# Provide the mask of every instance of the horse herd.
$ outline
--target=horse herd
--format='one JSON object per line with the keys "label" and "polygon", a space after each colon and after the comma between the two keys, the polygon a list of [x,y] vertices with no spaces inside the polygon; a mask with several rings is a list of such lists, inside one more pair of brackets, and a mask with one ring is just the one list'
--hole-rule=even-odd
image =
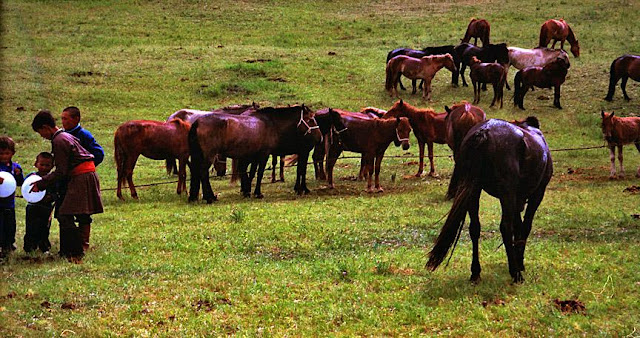
{"label": "horse herd", "polygon": [[[519,121],[487,120],[485,112],[475,104],[479,102],[480,86],[490,82],[494,88],[493,106],[499,100],[502,108],[502,90],[510,64],[521,70],[515,76],[515,102],[521,109],[524,95],[532,87],[555,88],[554,106],[560,108],[559,89],[566,76],[569,65],[567,54],[562,49],[564,40],[570,41],[572,53],[577,57],[579,53],[578,40],[564,20],[549,20],[542,26],[539,47],[529,50],[489,42],[490,27],[487,21],[474,19],[469,25],[462,44],[455,46],[428,47],[421,51],[397,49],[388,54],[386,88],[397,96],[396,85],[402,86],[400,75],[411,78],[415,93],[417,79],[423,79],[423,98],[430,98],[430,83],[435,73],[444,66],[452,72],[452,85],[457,86],[459,68],[465,86],[464,69],[469,65],[474,89],[474,104],[462,101],[440,113],[428,108],[418,108],[398,99],[388,111],[371,107],[355,112],[330,108],[313,111],[307,106],[260,107],[256,104],[231,106],[209,111],[182,109],[170,115],[166,121],[135,120],[124,123],[115,132],[114,143],[117,172],[117,197],[123,200],[122,185],[127,182],[132,198],[138,198],[132,178],[135,163],[140,155],[157,160],[167,160],[167,171],[178,171],[177,194],[186,191],[186,166],[191,170],[189,201],[197,201],[202,186],[202,199],[209,203],[218,199],[209,182],[209,168],[213,165],[219,176],[225,174],[227,157],[233,159],[233,177],[240,177],[241,193],[246,197],[251,196],[251,183],[256,179],[253,195],[262,199],[261,183],[269,156],[297,155],[297,169],[294,189],[297,194],[309,193],[306,183],[307,159],[312,150],[316,179],[327,179],[329,188],[334,188],[333,167],[343,150],[361,153],[360,175],[367,180],[367,192],[383,191],[379,178],[382,158],[390,143],[408,150],[411,130],[418,141],[420,155],[417,177],[424,172],[424,146],[427,145],[430,168],[428,175],[437,176],[434,165],[433,143],[446,144],[452,149],[455,164],[447,194],[454,202],[429,257],[427,268],[434,269],[440,265],[459,238],[466,214],[471,218],[470,233],[473,245],[472,281],[479,281],[481,270],[478,255],[480,228],[478,214],[480,194],[483,190],[500,200],[503,211],[500,228],[508,260],[509,271],[514,282],[523,282],[524,251],[535,213],[542,199],[553,172],[553,165],[549,149],[535,117]],[[620,175],[624,175],[621,150],[623,144],[634,143],[640,152],[640,118],[621,118],[602,111],[602,130],[611,152],[611,177],[616,176],[614,150],[619,147]],[[611,100],[617,81],[621,79],[623,95],[628,99],[625,87],[628,78],[640,80],[640,62],[638,56],[623,56],[612,63],[610,87],[606,100]],[[561,42],[561,50],[545,48],[551,39]],[[483,48],[467,43],[474,37],[483,41]]]}

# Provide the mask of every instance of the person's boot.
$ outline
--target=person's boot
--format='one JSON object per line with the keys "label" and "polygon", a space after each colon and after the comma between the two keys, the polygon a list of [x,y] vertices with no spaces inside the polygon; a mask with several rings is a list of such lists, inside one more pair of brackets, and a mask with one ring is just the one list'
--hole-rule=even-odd
{"label": "person's boot", "polygon": [[85,253],[89,248],[89,243],[91,228],[91,224],[80,224],[79,226],[79,230],[81,235],[82,241],[82,246]]}

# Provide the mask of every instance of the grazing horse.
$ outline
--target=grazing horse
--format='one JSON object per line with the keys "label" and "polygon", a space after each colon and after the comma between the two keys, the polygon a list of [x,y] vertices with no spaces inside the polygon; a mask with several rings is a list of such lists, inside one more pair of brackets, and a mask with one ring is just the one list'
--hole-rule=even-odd
{"label": "grazing horse", "polygon": [[[275,108],[270,107],[258,109],[255,113],[248,115],[218,114],[209,114],[198,119],[192,126],[189,132],[189,143],[192,162],[192,171],[189,201],[194,201],[198,199],[200,184],[203,188],[203,199],[210,203],[216,200],[209,181],[208,169],[213,158],[217,155],[239,159],[238,164],[241,181],[241,192],[246,197],[250,196],[252,179],[247,172],[247,168],[252,164],[257,166],[257,175],[254,196],[262,199],[261,182],[269,155],[287,153],[298,153],[301,158],[305,158],[315,143],[319,142],[322,137],[316,122],[313,116],[313,112],[304,106],[279,107]],[[298,163],[304,163],[306,169],[306,160]]]}
{"label": "grazing horse", "polygon": [[[423,56],[447,54],[451,54],[454,60],[454,64],[459,65],[460,63],[459,57],[455,50],[453,45],[444,45],[442,46],[438,46],[426,47],[421,50],[417,50],[406,48],[400,48],[390,51],[387,56],[386,63],[388,64],[389,60],[394,57],[400,55],[404,55],[416,58],[422,58]],[[458,79],[459,73],[457,70],[452,73],[452,87],[458,87]],[[412,80],[413,92],[414,94],[416,91],[416,80]],[[406,89],[399,78],[398,82],[402,90],[406,90]],[[419,88],[422,89],[424,81],[421,81]]]}
{"label": "grazing horse", "polygon": [[[633,143],[640,153],[640,117],[620,117],[614,116],[614,112],[608,113],[601,111],[602,123],[602,131],[609,148],[611,165],[610,176],[611,180],[616,178],[615,157],[615,148],[618,147],[618,158],[620,166],[620,172],[619,177],[624,177],[623,156],[623,145]],[[640,166],[636,173],[636,177],[640,177]]]}
{"label": "grazing horse", "polygon": [[528,90],[535,87],[544,88],[554,88],[554,106],[561,109],[560,100],[560,87],[564,82],[570,65],[567,60],[558,57],[556,60],[542,67],[527,67],[517,72],[514,81],[514,104],[523,110],[525,109],[523,105],[524,97]]}
{"label": "grazing horse", "polygon": [[430,171],[427,176],[437,177],[435,170],[433,148],[433,143],[443,144],[447,143],[446,134],[446,126],[445,121],[446,113],[436,113],[433,109],[427,108],[418,108],[406,103],[402,100],[398,100],[385,115],[385,118],[404,117],[408,118],[414,133],[418,142],[419,150],[419,166],[418,171],[414,176],[419,177],[422,175],[424,167],[424,152],[425,144],[427,145],[429,162],[430,162]]}
{"label": "grazing horse", "polygon": [[137,199],[137,193],[132,179],[133,171],[138,158],[141,155],[154,160],[173,159],[177,158],[180,164],[178,174],[178,180],[177,193],[179,194],[186,189],[186,166],[189,155],[189,149],[187,140],[190,124],[179,119],[174,119],[167,122],[143,120],[137,120],[125,122],[117,128],[114,138],[114,154],[117,170],[117,197],[122,200],[121,186],[127,181],[130,189],[131,197]]}
{"label": "grazing horse", "polygon": [[[480,278],[479,248],[480,224],[478,215],[479,209],[479,201],[482,190],[499,199],[502,210],[500,229],[508,260],[509,271],[514,283],[523,283],[524,255],[527,239],[530,233],[535,213],[543,198],[546,187],[552,177],[553,169],[551,155],[543,134],[537,127],[537,121],[533,126],[525,124],[520,127],[502,120],[490,119],[474,126],[466,135],[457,154],[453,173],[448,190],[448,197],[454,199],[451,209],[431,252],[426,267],[434,271],[443,261],[461,233],[466,214],[469,213],[470,219],[469,231],[473,246],[473,257],[471,267],[471,282],[478,282]],[[521,213],[527,205],[523,220]]]}
{"label": "grazing horse", "polygon": [[580,53],[580,48],[579,43],[570,26],[562,19],[557,20],[553,19],[549,19],[541,26],[539,42],[539,47],[546,47],[552,39],[553,41],[552,48],[555,48],[556,42],[560,41],[560,48],[564,50],[564,41],[567,40],[571,46],[570,50],[575,57],[579,57]]}
{"label": "grazing horse", "polygon": [[617,84],[618,80],[622,79],[621,83],[621,87],[625,100],[630,100],[630,98],[627,94],[626,89],[627,80],[630,78],[636,81],[640,81],[640,56],[636,55],[624,55],[619,57],[612,62],[610,69],[610,79],[608,93],[605,100],[612,102],[616,84]]}
{"label": "grazing horse", "polygon": [[454,105],[450,108],[445,105],[445,109],[447,113],[445,118],[446,134],[446,140],[454,155],[454,159],[462,141],[470,129],[477,124],[486,120],[486,114],[481,108],[472,105],[465,101],[459,103]]}
{"label": "grazing horse", "polygon": [[397,87],[401,74],[413,80],[419,78],[425,81],[423,89],[423,99],[431,100],[431,82],[436,73],[444,67],[452,72],[456,72],[457,70],[451,54],[445,54],[443,55],[437,55],[425,56],[419,59],[401,55],[392,58],[387,65],[386,70],[386,80],[385,87],[390,93],[392,97],[398,97]]}
{"label": "grazing horse", "polygon": [[495,103],[499,100],[501,110],[503,106],[503,97],[504,85],[506,81],[506,77],[507,73],[506,69],[508,65],[504,66],[498,63],[482,63],[477,57],[473,56],[470,63],[470,76],[474,90],[474,104],[478,104],[480,100],[481,84],[491,83],[494,91],[494,96],[490,107],[493,107]]}
{"label": "grazing horse", "polygon": [[464,36],[461,40],[464,44],[469,42],[471,38],[475,38],[474,45],[477,45],[478,38],[480,38],[484,46],[490,45],[490,25],[488,21],[484,19],[478,19],[472,18],[468,26]]}
{"label": "grazing horse", "polygon": [[340,134],[338,139],[334,139],[329,145],[327,153],[326,167],[329,188],[334,188],[333,173],[333,169],[337,159],[343,150],[355,152],[362,154],[361,162],[363,167],[362,171],[367,179],[367,192],[373,192],[372,183],[372,177],[375,173],[375,188],[377,192],[383,192],[383,188],[380,185],[379,177],[381,162],[387,149],[391,142],[405,150],[409,148],[409,138],[411,130],[410,124],[407,118],[383,119],[377,118],[373,119],[350,114],[341,114],[342,121],[347,130]]}
{"label": "grazing horse", "polygon": [[[497,62],[504,65],[509,64],[509,54],[506,43],[494,44],[489,44],[486,46],[478,47],[468,43],[462,43],[455,47],[455,51],[460,57],[460,62],[462,63],[456,65],[460,70],[463,86],[468,86],[464,76],[464,72],[466,68],[470,63],[473,56],[475,56],[482,62]],[[485,85],[482,89],[486,89]]]}

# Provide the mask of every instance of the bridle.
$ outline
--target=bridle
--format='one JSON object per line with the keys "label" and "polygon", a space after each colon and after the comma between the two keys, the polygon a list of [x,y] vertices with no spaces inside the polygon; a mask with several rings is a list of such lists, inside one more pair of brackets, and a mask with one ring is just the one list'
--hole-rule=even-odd
{"label": "bridle", "polygon": [[401,142],[405,141],[409,142],[409,138],[401,138],[398,131],[398,130],[397,126],[395,129],[397,138],[399,142]]}
{"label": "bridle", "polygon": [[[299,127],[302,123],[307,129],[307,130],[304,135],[305,136],[310,133],[315,129],[319,129],[319,127],[316,121],[316,125],[314,126],[310,126],[303,118],[304,111],[302,109],[301,111],[301,115],[299,123],[298,121],[297,127]],[[314,120],[315,123],[315,119],[312,117],[310,118]]]}

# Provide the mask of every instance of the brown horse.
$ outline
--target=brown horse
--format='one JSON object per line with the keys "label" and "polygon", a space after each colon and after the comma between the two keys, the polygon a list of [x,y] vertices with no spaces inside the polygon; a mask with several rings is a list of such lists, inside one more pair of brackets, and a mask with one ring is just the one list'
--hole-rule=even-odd
{"label": "brown horse", "polygon": [[489,45],[490,41],[490,25],[488,21],[484,19],[478,19],[472,18],[467,28],[466,32],[464,36],[461,40],[462,43],[468,43],[471,38],[475,38],[474,45],[477,45],[478,38],[480,38],[484,46]]}
{"label": "brown horse", "polygon": [[[624,177],[623,156],[623,145],[633,143],[640,153],[640,117],[620,117],[614,116],[614,112],[608,113],[601,111],[602,123],[602,130],[605,140],[607,141],[610,152],[610,159],[611,163],[610,178],[615,180],[616,176],[615,159],[615,148],[618,147],[618,158],[620,166],[620,172],[619,177]],[[636,173],[636,177],[640,177],[640,166]]]}
{"label": "brown horse", "polygon": [[475,56],[471,57],[470,68],[471,69],[470,76],[474,90],[474,99],[473,104],[478,104],[480,100],[481,84],[491,83],[494,91],[494,96],[490,107],[493,107],[495,103],[499,100],[501,110],[503,106],[503,99],[504,85],[506,81],[507,69],[508,65],[503,66],[499,63],[483,63]]}
{"label": "brown horse", "polygon": [[156,160],[170,159],[179,159],[179,164],[177,193],[179,194],[186,189],[186,167],[189,154],[189,149],[187,140],[190,124],[179,119],[174,119],[167,122],[140,120],[125,122],[117,128],[114,138],[114,154],[117,170],[117,197],[122,200],[121,186],[127,180],[132,198],[138,198],[132,178],[134,167],[140,155]]}
{"label": "brown horse", "polygon": [[446,114],[445,122],[446,126],[446,137],[447,143],[454,153],[454,159],[462,141],[467,133],[472,127],[486,119],[486,114],[481,108],[472,105],[465,101],[463,101],[450,107],[445,106]]}
{"label": "brown horse", "polygon": [[552,39],[553,40],[552,49],[555,48],[556,42],[560,41],[560,48],[564,50],[564,41],[567,40],[571,46],[570,50],[575,57],[579,57],[580,53],[580,48],[578,40],[575,36],[570,26],[562,19],[557,20],[553,19],[549,19],[541,26],[539,42],[539,47],[546,47]]}
{"label": "brown horse", "polygon": [[433,109],[427,108],[418,108],[406,103],[402,100],[398,100],[386,113],[384,118],[404,117],[408,118],[414,133],[418,142],[419,150],[419,168],[415,176],[418,177],[422,175],[424,167],[424,148],[426,142],[428,150],[428,156],[430,163],[430,171],[428,175],[433,177],[437,176],[435,172],[433,149],[433,143],[443,144],[447,143],[446,125],[445,122],[446,113],[436,113]]}
{"label": "brown horse", "polygon": [[514,104],[523,110],[525,109],[523,105],[524,97],[528,90],[535,87],[544,88],[554,88],[554,106],[561,109],[560,100],[560,86],[564,83],[570,65],[567,59],[557,58],[556,60],[542,67],[527,67],[517,72],[514,81]]}
{"label": "brown horse", "polygon": [[610,79],[608,93],[605,100],[612,102],[616,84],[617,84],[618,80],[622,79],[621,83],[621,87],[625,100],[630,100],[630,98],[627,94],[626,89],[627,80],[630,78],[636,81],[640,81],[640,56],[636,55],[624,55],[619,57],[612,62],[610,69]]}
{"label": "brown horse", "polygon": [[445,54],[443,55],[437,55],[425,56],[419,59],[403,55],[399,55],[391,58],[387,64],[386,71],[386,78],[385,87],[390,93],[392,97],[398,97],[397,87],[401,74],[413,80],[419,78],[424,80],[423,93],[423,99],[431,100],[431,82],[437,72],[444,67],[453,72],[458,72],[451,54]]}
{"label": "brown horse", "polygon": [[342,121],[347,130],[334,139],[329,145],[327,153],[327,165],[328,184],[329,188],[334,188],[333,173],[333,169],[337,159],[343,150],[361,153],[362,157],[361,161],[364,168],[364,173],[367,180],[367,192],[373,192],[372,183],[372,176],[375,175],[375,189],[379,192],[383,191],[379,179],[381,162],[385,152],[392,141],[397,146],[401,146],[405,150],[409,148],[409,138],[411,130],[410,124],[407,118],[383,119],[377,118],[373,119],[350,114],[341,114]]}

